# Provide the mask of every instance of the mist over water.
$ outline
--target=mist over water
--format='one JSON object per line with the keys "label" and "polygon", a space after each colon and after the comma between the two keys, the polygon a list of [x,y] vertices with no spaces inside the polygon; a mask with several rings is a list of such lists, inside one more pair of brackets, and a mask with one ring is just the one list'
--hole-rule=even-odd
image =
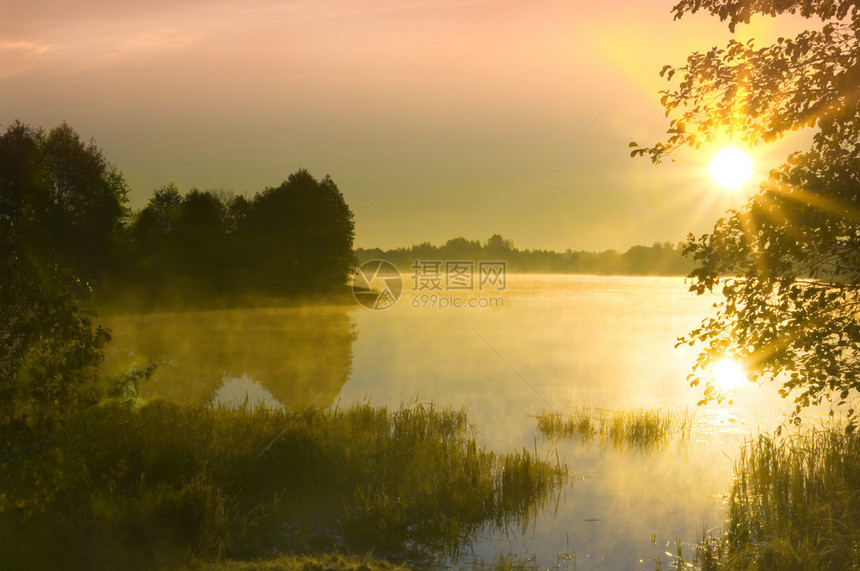
{"label": "mist over water", "polygon": [[245,382],[254,394],[264,388],[279,404],[289,408],[301,408],[308,405],[323,407],[332,406],[351,373],[355,324],[348,308],[341,306],[305,306],[300,307],[242,309],[154,313],[135,315],[104,316],[105,322],[112,330],[113,340],[107,351],[107,369],[120,370],[136,363],[152,361],[158,365],[152,377],[141,386],[141,396],[146,400],[160,398],[184,403],[212,402],[223,386],[245,398],[237,383]]}
{"label": "mist over water", "polygon": [[[701,393],[688,387],[686,379],[695,358],[695,348],[674,348],[676,338],[698,325],[710,312],[717,297],[690,295],[681,278],[603,277],[559,275],[509,275],[502,303],[496,308],[422,308],[408,290],[389,310],[374,311],[354,306],[314,306],[103,316],[113,333],[107,364],[115,370],[151,360],[159,366],[140,391],[144,399],[163,398],[179,402],[210,402],[221,406],[326,407],[364,401],[395,408],[410,401],[465,407],[482,443],[499,451],[534,449],[569,465],[572,484],[525,529],[482,534],[473,552],[490,560],[498,553],[537,553],[540,564],[554,565],[556,552],[576,550],[577,568],[629,569],[653,567],[654,557],[673,550],[676,537],[693,543],[704,526],[719,526],[723,512],[722,496],[730,486],[733,458],[744,435],[773,429],[791,408],[772,387],[740,386],[734,396],[734,405],[695,407]],[[641,409],[687,410],[696,416],[690,442],[648,454],[565,441],[549,442],[537,434],[535,414],[547,411],[566,413],[585,406],[598,410]]]}

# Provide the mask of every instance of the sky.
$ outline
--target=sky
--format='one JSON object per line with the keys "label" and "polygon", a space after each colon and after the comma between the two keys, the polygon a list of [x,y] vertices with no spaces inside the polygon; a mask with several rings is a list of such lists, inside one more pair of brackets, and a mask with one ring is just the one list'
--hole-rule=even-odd
{"label": "sky", "polygon": [[[718,19],[701,14],[673,21],[671,0],[607,0],[602,2],[474,0],[125,0],[1,0],[0,19],[0,129],[15,120],[47,129],[66,121],[85,139],[93,139],[129,182],[131,207],[142,208],[155,189],[173,181],[184,191],[214,189],[249,195],[277,185],[301,167],[318,176],[331,175],[356,215],[356,246],[390,248],[424,242],[441,243],[456,236],[484,240],[498,232],[520,248],[600,250],[684,239],[688,232],[707,232],[721,213],[744,197],[718,190],[706,174],[710,151],[679,153],[676,161],[653,166],[646,158],[629,158],[628,142],[656,143],[668,126],[658,99],[666,84],[658,75],[663,64],[682,65],[690,52],[725,43],[732,35]],[[738,29],[738,36],[765,39],[798,32],[803,22],[764,18]],[[790,151],[806,148],[803,133],[757,151],[757,175],[780,164]]]}

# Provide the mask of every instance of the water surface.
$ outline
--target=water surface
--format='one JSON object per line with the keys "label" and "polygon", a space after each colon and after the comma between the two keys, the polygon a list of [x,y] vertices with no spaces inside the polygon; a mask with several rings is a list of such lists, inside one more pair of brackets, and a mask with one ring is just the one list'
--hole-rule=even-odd
{"label": "water surface", "polygon": [[[118,369],[151,359],[160,365],[142,391],[142,397],[237,406],[248,404],[272,407],[341,406],[364,400],[394,408],[413,400],[466,408],[482,442],[497,450],[535,449],[569,465],[573,482],[524,529],[487,531],[474,543],[474,555],[492,560],[499,553],[537,554],[540,564],[555,565],[556,553],[576,550],[576,569],[654,569],[654,558],[673,550],[676,537],[692,543],[701,529],[719,525],[740,439],[754,431],[772,430],[790,408],[772,388],[747,384],[736,391],[733,405],[696,407],[701,392],[689,388],[686,379],[696,356],[693,347],[673,348],[677,338],[698,325],[718,298],[689,294],[682,278],[509,275],[506,291],[459,294],[499,298],[492,308],[440,308],[425,304],[408,290],[394,306],[383,311],[341,306],[279,308],[109,316],[106,324],[114,329],[108,365]],[[607,410],[657,407],[695,413],[695,427],[688,446],[672,445],[652,454],[571,443],[548,443],[538,435],[534,416],[542,411],[568,412],[583,406]]]}

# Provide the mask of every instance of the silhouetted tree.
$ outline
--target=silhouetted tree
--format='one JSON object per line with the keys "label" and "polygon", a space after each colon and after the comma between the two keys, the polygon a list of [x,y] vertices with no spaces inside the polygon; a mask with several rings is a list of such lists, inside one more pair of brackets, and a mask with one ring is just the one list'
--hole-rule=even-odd
{"label": "silhouetted tree", "polygon": [[386,251],[376,248],[355,250],[358,263],[374,259],[386,259],[405,272],[413,271],[414,260],[440,261],[473,260],[502,261],[507,262],[507,271],[513,273],[578,273],[604,275],[654,275],[677,276],[687,274],[692,268],[692,263],[682,256],[683,245],[673,246],[670,242],[656,243],[652,246],[634,246],[623,254],[613,250],[599,252],[566,250],[562,253],[545,250],[517,250],[511,241],[495,234],[483,247],[479,242],[460,238],[451,239],[444,245],[438,247],[426,242],[407,248],[399,248]]}
{"label": "silhouetted tree", "polygon": [[[693,385],[707,379],[709,365],[729,355],[743,361],[757,379],[778,379],[783,397],[795,391],[795,422],[802,408],[834,395],[841,406],[860,390],[860,325],[857,318],[860,301],[860,11],[855,1],[790,1],[684,0],[674,7],[676,18],[703,9],[728,21],[730,29],[756,15],[796,14],[823,21],[823,26],[761,48],[731,40],[726,48],[691,54],[683,68],[665,67],[662,73],[671,81],[676,74],[683,78],[674,90],[664,91],[663,104],[671,118],[668,140],[649,148],[635,148],[631,153],[649,155],[656,163],[682,145],[700,146],[725,135],[749,145],[778,138],[786,131],[808,126],[817,128],[810,151],[791,155],[785,164],[770,173],[769,178],[741,209],[730,211],[717,222],[712,233],[690,239],[686,250],[699,264],[691,275],[693,292],[721,291],[724,299],[716,314],[682,341],[705,344],[691,379]],[[715,386],[707,382],[703,402],[723,399]]]}
{"label": "silhouetted tree", "polygon": [[10,126],[0,140],[0,216],[9,222],[22,249],[44,261],[73,267],[77,273],[87,278],[102,275],[110,269],[115,260],[119,231],[124,218],[127,188],[121,174],[109,164],[94,143],[84,144],[74,130],[65,123],[47,133],[16,122]]}
{"label": "silhouetted tree", "polygon": [[353,263],[352,242],[354,234],[352,214],[335,184],[329,177],[317,181],[305,171],[299,171],[278,187],[267,189],[250,200],[221,191],[191,191],[183,197],[173,183],[156,191],[147,206],[135,215],[130,232],[136,255],[137,278],[152,289],[162,285],[192,287],[196,295],[201,291],[212,293],[260,292],[278,295],[325,291],[345,283]]}
{"label": "silhouetted tree", "polygon": [[305,292],[326,290],[345,283],[353,262],[352,245],[354,234],[353,216],[336,185],[328,176],[318,182],[307,171],[301,170],[291,175],[281,186],[268,189],[254,199],[246,215],[241,217],[237,231],[245,259],[245,270],[254,285],[270,292]]}
{"label": "silhouetted tree", "polygon": [[443,258],[449,260],[474,260],[480,258],[482,251],[482,247],[479,241],[472,241],[462,237],[459,237],[448,240],[440,249],[440,253]]}
{"label": "silhouetted tree", "polygon": [[495,252],[499,252],[510,251],[514,249],[513,241],[505,238],[498,234],[494,234],[486,241],[485,248],[488,250]]}
{"label": "silhouetted tree", "polygon": [[75,270],[90,276],[107,271],[112,260],[117,230],[124,212],[125,186],[117,172],[108,165],[95,145],[84,145],[71,128],[64,124],[47,133],[16,122],[0,138],[0,317],[0,447],[25,446],[32,438],[43,436],[68,415],[97,401],[103,393],[98,369],[102,360],[102,347],[109,338],[107,332],[95,325],[86,307],[91,291],[75,274]]}
{"label": "silhouetted tree", "polygon": [[179,206],[175,221],[168,234],[168,242],[172,245],[177,271],[180,267],[184,273],[199,283],[205,283],[210,287],[223,285],[227,261],[225,257],[226,235],[226,209],[217,196],[209,192],[202,192],[195,189],[186,195]]}
{"label": "silhouetted tree", "polygon": [[146,209],[150,210],[155,216],[165,236],[170,231],[178,216],[183,199],[176,184],[172,182],[154,191],[153,195],[148,204]]}
{"label": "silhouetted tree", "polygon": [[241,195],[237,196],[229,196],[224,202],[226,209],[226,232],[231,235],[237,232],[249,215],[252,208],[252,203],[244,196]]}
{"label": "silhouetted tree", "polygon": [[41,188],[39,168],[39,142],[44,136],[42,132],[17,122],[10,126],[0,139],[0,219],[4,224],[4,231],[9,232],[15,231],[20,237],[34,230],[36,213],[32,211],[39,205],[40,194],[44,194]]}

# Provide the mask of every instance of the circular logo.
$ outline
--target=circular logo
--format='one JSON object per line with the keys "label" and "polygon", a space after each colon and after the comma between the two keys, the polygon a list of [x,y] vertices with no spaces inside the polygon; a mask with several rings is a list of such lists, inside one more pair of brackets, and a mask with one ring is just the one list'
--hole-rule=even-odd
{"label": "circular logo", "polygon": [[402,277],[396,266],[386,260],[374,259],[365,262],[358,267],[354,273],[351,287],[355,300],[364,307],[374,310],[384,310],[394,305],[401,295],[403,287]]}

